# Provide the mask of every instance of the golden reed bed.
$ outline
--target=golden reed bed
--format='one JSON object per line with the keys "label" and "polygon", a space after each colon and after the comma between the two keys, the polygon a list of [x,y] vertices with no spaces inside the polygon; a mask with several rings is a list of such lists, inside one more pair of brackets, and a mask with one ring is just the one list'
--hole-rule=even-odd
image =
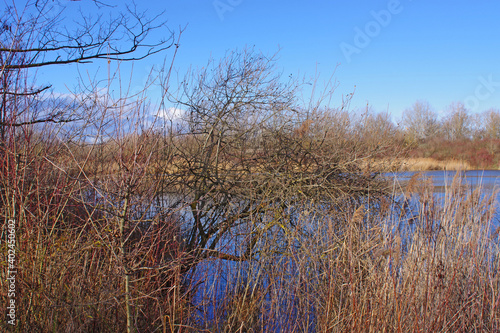
{"label": "golden reed bed", "polygon": [[372,160],[365,164],[362,164],[362,169],[372,170],[373,169],[393,172],[400,171],[423,171],[446,170],[470,170],[474,169],[468,162],[459,160],[448,160],[442,161],[430,158],[398,158],[390,160],[388,159],[380,160]]}

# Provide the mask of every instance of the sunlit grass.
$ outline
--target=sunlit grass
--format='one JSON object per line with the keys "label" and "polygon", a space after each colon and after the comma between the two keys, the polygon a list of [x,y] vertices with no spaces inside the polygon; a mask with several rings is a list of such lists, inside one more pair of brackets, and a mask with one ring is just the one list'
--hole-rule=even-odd
{"label": "sunlit grass", "polygon": [[400,166],[399,171],[421,171],[444,170],[468,170],[472,169],[471,165],[467,161],[453,160],[455,159],[442,161],[431,158],[408,158],[400,161]]}

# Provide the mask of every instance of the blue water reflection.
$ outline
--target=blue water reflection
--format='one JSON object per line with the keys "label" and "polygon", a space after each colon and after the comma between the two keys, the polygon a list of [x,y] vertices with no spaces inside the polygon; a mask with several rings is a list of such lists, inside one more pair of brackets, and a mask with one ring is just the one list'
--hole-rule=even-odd
{"label": "blue water reflection", "polygon": [[428,179],[432,180],[435,195],[438,199],[443,200],[446,191],[450,189],[456,176],[460,176],[461,184],[468,187],[468,193],[470,194],[475,190],[479,188],[482,197],[496,194],[495,213],[492,220],[493,230],[500,226],[500,170],[481,170],[459,171],[442,171],[406,172],[398,172],[386,173],[383,175],[392,181],[394,193],[396,197],[401,196],[405,190],[406,186],[412,177],[418,174],[420,179]]}

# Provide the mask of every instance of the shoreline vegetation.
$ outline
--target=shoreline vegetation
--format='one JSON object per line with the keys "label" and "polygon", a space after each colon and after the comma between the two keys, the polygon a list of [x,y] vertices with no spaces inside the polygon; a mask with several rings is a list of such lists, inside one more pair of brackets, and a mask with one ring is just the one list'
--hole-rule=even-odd
{"label": "shoreline vegetation", "polygon": [[483,170],[476,168],[472,168],[468,162],[462,161],[451,159],[453,160],[446,160],[442,161],[431,158],[408,158],[406,159],[397,159],[391,163],[393,164],[387,167],[387,171],[403,172],[408,171],[434,171],[443,170],[456,171],[479,170]]}
{"label": "shoreline vegetation", "polygon": [[424,171],[447,170],[500,170],[500,140],[493,138],[477,138],[471,137],[467,139],[447,140],[443,137],[414,142],[405,146],[403,156],[399,156],[395,155],[382,157],[374,161],[373,165],[384,171]]}

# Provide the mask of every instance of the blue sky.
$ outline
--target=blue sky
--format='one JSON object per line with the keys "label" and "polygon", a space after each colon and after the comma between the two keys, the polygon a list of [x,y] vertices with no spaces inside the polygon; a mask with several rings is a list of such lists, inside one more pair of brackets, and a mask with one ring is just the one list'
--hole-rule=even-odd
{"label": "blue sky", "polygon": [[[171,30],[187,24],[175,63],[179,76],[183,76],[189,66],[198,67],[204,66],[210,58],[220,59],[228,51],[250,47],[269,55],[279,51],[278,68],[282,69],[284,76],[293,75],[311,77],[320,72],[320,83],[329,78],[336,67],[335,78],[339,83],[333,104],[340,104],[342,96],[355,91],[352,108],[363,108],[368,103],[377,111],[389,111],[396,121],[404,109],[409,107],[418,99],[426,100],[440,113],[452,102],[462,101],[475,113],[493,107],[500,108],[500,1],[432,1],[428,0],[350,1],[317,1],[209,0],[153,1],[137,5],[155,15],[163,10]],[[172,51],[134,64],[135,77],[139,85],[153,64],[159,64],[165,56],[172,57]],[[69,83],[76,70],[68,69],[64,78]],[[72,6],[82,6],[84,12],[88,6],[82,1],[71,3]],[[54,76],[55,88],[60,89],[61,77]]]}

